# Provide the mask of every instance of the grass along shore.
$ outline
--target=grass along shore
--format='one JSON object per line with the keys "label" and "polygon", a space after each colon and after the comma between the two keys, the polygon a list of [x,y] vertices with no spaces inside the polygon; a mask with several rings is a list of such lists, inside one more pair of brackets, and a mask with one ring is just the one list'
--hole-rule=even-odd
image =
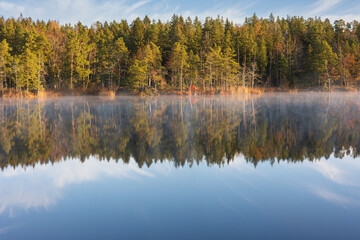
{"label": "grass along shore", "polygon": [[[219,95],[255,94],[259,94],[275,92],[287,92],[291,93],[304,92],[329,92],[328,89],[322,87],[302,88],[286,88],[282,87],[274,88],[264,88],[258,87],[254,88],[244,87],[236,87],[238,88],[233,88],[229,91],[214,90],[198,91],[193,92],[187,89],[181,94],[181,91],[177,89],[165,90],[156,90],[150,89],[138,92],[132,91],[126,88],[119,88],[118,90],[106,89],[86,89],[64,90],[41,90],[38,92],[33,92],[17,91],[14,89],[6,89],[0,90],[0,98],[44,98],[68,96],[106,96],[110,97],[119,96],[149,96],[172,95]],[[359,92],[360,88],[356,87],[333,86],[330,91],[331,92]]]}

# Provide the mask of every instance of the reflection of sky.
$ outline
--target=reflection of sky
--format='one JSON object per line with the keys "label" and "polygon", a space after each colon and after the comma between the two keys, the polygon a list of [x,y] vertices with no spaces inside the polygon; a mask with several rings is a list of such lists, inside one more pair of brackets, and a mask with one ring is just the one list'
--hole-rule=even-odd
{"label": "reflection of sky", "polygon": [[309,181],[308,184],[309,187],[314,194],[324,199],[341,205],[345,207],[348,206],[355,205],[360,206],[360,163],[359,159],[354,159],[350,157],[346,157],[340,160],[336,159],[327,160],[323,159],[313,164],[309,164],[311,168],[319,172],[327,180],[322,182],[313,182]]}
{"label": "reflection of sky", "polygon": [[79,161],[65,161],[51,165],[43,165],[37,164],[34,168],[30,167],[26,169],[18,168],[14,169],[10,167],[4,170],[0,175],[0,215],[9,210],[10,215],[14,215],[14,209],[18,208],[27,210],[31,208],[37,208],[42,207],[47,209],[53,205],[63,197],[63,192],[64,188],[69,187],[74,184],[79,184],[85,182],[98,181],[105,177],[122,178],[132,178],[135,180],[140,180],[140,177],[154,177],[154,175],[137,167],[136,163],[132,162],[128,165],[120,163],[118,165],[115,161],[105,162],[100,162],[93,158],[83,163]]}
{"label": "reflection of sky", "polygon": [[[312,236],[335,238],[346,229],[345,237],[360,236],[357,224],[360,220],[360,161],[351,158],[322,160],[317,162],[307,162],[295,164],[282,162],[271,167],[270,163],[259,164],[256,169],[239,157],[233,162],[220,168],[216,166],[209,167],[202,163],[198,166],[180,168],[176,169],[168,162],[155,164],[148,168],[139,169],[134,160],[127,164],[113,162],[102,162],[92,158],[82,163],[77,160],[69,160],[49,165],[36,165],[35,168],[17,169],[8,168],[0,173],[0,235],[15,239],[30,236],[40,239],[47,239],[49,235],[57,233],[57,239],[67,238],[66,233],[71,232],[78,238],[97,238],[99,232],[108,231],[110,238],[121,233],[124,238],[152,236],[148,238],[168,238],[170,234],[176,234],[177,238],[187,238],[193,234],[201,238],[233,237],[240,235],[248,238],[252,236],[263,237],[271,233],[280,238],[285,236],[294,239]],[[40,233],[34,229],[38,225],[42,226]],[[321,230],[329,227],[326,233]]]}

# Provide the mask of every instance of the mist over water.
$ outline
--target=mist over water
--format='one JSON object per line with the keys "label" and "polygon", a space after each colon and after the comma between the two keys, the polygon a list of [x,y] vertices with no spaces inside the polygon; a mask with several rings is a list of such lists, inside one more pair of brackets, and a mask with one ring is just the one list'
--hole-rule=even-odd
{"label": "mist over water", "polygon": [[186,96],[134,97],[66,97],[50,99],[0,99],[0,239],[36,239],[119,239],[182,239],[186,238],[231,239],[263,239],[270,235],[278,239],[302,239],[307,238],[324,239],[356,239],[360,237],[358,226],[360,219],[360,95],[356,93],[276,93],[248,96]]}

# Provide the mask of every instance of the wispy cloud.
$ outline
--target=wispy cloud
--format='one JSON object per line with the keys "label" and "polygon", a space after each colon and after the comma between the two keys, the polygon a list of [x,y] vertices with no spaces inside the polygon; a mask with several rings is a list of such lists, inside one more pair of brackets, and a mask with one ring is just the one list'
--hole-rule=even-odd
{"label": "wispy cloud", "polygon": [[355,3],[350,0],[319,0],[311,4],[307,4],[303,2],[295,4],[288,4],[290,5],[283,4],[278,7],[269,7],[266,11],[265,17],[272,13],[276,16],[284,17],[289,16],[302,16],[306,18],[313,17],[320,17],[323,19],[327,18],[332,22],[336,20],[342,19],[348,22],[352,22],[353,20],[360,19],[360,4]]}
{"label": "wispy cloud", "polygon": [[315,16],[315,15],[319,16],[325,13],[327,13],[335,7],[340,3],[344,1],[342,0],[318,0],[317,2],[311,5],[310,4],[309,10],[306,15]]}
{"label": "wispy cloud", "polygon": [[144,1],[140,1],[135,3],[127,8],[126,11],[128,13],[130,13],[139,8],[142,6],[143,6],[151,2],[151,0],[142,0]]}
{"label": "wispy cloud", "polygon": [[323,19],[327,18],[332,22],[334,22],[336,20],[342,19],[346,22],[350,22],[349,23],[354,21],[355,20],[359,20],[360,18],[360,14],[341,14],[335,15],[332,14],[328,15],[324,15]]}
{"label": "wispy cloud", "polygon": [[16,4],[9,2],[5,1],[1,1],[0,4],[0,9],[5,11],[12,12],[21,12],[25,10],[25,8]]}
{"label": "wispy cloud", "polygon": [[40,0],[35,2],[11,3],[4,1],[0,1],[0,11],[7,17],[18,17],[21,13],[26,17],[31,17],[34,19],[41,19],[46,20],[48,19],[57,20],[63,23],[76,23],[80,21],[90,26],[93,22],[109,20],[107,21],[117,20],[130,17],[136,15],[140,8],[145,7],[151,0],[132,1],[126,0],[119,1],[111,0],[102,1],[90,0]]}
{"label": "wispy cloud", "polygon": [[344,0],[318,0],[318,1],[310,6],[310,8],[309,12],[306,13],[309,15],[320,15],[326,13],[330,10],[334,8],[336,6],[341,2]]}
{"label": "wispy cloud", "polygon": [[208,17],[213,17],[222,16],[238,23],[242,23],[250,10],[258,1],[248,2],[242,1],[235,4],[222,2],[217,4],[211,4],[204,7],[182,6],[177,3],[161,0],[141,0],[137,1],[123,0],[119,1],[111,0],[97,1],[99,0],[40,0],[33,2],[13,3],[0,0],[0,12],[6,15],[4,17],[17,17],[22,13],[24,17],[30,17],[34,19],[53,20],[58,20],[61,24],[70,23],[74,24],[80,21],[85,24],[90,25],[97,21],[108,21],[126,19],[130,21],[138,17],[143,17],[147,14],[150,18],[157,19],[164,21],[170,20],[173,14],[183,15],[185,17],[193,17],[197,16],[202,20]]}

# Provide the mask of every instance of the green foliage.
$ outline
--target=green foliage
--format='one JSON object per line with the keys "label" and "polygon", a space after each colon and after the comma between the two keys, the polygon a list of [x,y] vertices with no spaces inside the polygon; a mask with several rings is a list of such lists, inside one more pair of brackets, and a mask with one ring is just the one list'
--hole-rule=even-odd
{"label": "green foliage", "polygon": [[130,66],[129,73],[129,84],[133,90],[143,90],[146,84],[146,80],[148,71],[148,67],[145,63],[145,62],[138,60],[134,60],[133,64]]}
{"label": "green foliage", "polygon": [[20,54],[20,63],[19,78],[18,87],[25,89],[28,93],[28,91],[41,90],[43,87],[39,78],[38,74],[40,70],[39,59],[37,55],[28,48],[27,47],[21,56]]}
{"label": "green foliage", "polygon": [[8,74],[9,74],[11,69],[10,68],[11,57],[10,52],[11,49],[8,44],[5,38],[1,43],[0,41],[0,90],[3,90],[4,86],[4,82],[6,82],[7,73]]}
{"label": "green foliage", "polygon": [[183,88],[183,80],[184,72],[189,68],[188,59],[188,55],[186,51],[185,46],[179,42],[176,42],[171,52],[169,61],[168,62],[168,67],[171,72],[171,76],[173,85],[179,86],[181,92],[182,94]]}
{"label": "green foliage", "polygon": [[[268,19],[258,18],[255,14],[240,25],[219,17],[214,19],[209,17],[202,23],[197,18],[193,19],[175,15],[167,22],[155,21],[145,17],[142,21],[139,17],[129,24],[126,20],[101,23],[97,22],[89,28],[81,24],[60,26],[55,21],[43,22],[21,18],[17,19],[11,18],[0,21],[1,54],[0,59],[0,87],[32,91],[48,88],[72,89],[77,88],[110,88],[115,90],[126,85],[131,86],[135,90],[141,91],[146,88],[153,89],[166,86],[182,90],[187,89],[194,82],[200,90],[227,90],[232,86],[329,86],[336,83],[342,85],[356,85],[360,75],[360,24],[356,21],[348,23],[341,19],[331,24],[328,19],[310,18],[306,20],[300,17],[275,18],[272,14]],[[141,73],[136,73],[134,69],[139,69]]]}
{"label": "green foliage", "polygon": [[129,85],[135,90],[144,91],[146,87],[150,88],[152,87],[156,88],[161,82],[161,54],[159,49],[154,43],[150,42],[147,45],[140,49],[135,57],[134,61],[130,68],[129,73]]}

